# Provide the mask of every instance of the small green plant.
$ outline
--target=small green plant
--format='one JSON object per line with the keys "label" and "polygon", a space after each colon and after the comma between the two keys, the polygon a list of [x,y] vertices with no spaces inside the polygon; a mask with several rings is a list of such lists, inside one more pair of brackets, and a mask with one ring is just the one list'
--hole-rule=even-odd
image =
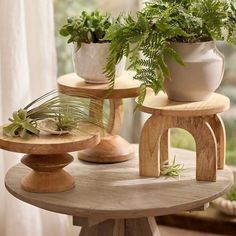
{"label": "small green plant", "polygon": [[232,201],[236,201],[236,187],[232,187],[228,193],[226,195],[226,199]]}
{"label": "small green plant", "polygon": [[105,35],[107,30],[111,25],[111,19],[109,16],[101,14],[98,10],[96,10],[90,14],[85,11],[82,12],[81,16],[77,17],[71,17],[67,19],[67,22],[59,31],[62,36],[69,37],[68,43],[77,43],[77,48],[79,49],[80,48],[82,43],[103,43],[107,41],[103,39]]}
{"label": "small green plant", "polygon": [[180,176],[181,174],[184,170],[184,165],[182,164],[176,164],[176,158],[175,156],[173,160],[170,164],[168,160],[162,163],[161,164],[161,174],[165,176],[172,176],[170,177]]}
{"label": "small green plant", "polygon": [[70,96],[52,91],[38,98],[32,102],[27,105],[24,109],[19,109],[18,111],[14,112],[12,118],[9,118],[10,124],[4,127],[3,130],[4,134],[11,137],[20,137],[26,139],[34,135],[39,135],[40,131],[37,126],[37,122],[43,120],[50,118],[50,119],[54,119],[58,129],[58,131],[62,131],[76,129],[80,122],[88,122],[103,128],[107,127],[107,117],[104,113],[104,120],[100,121],[96,119],[89,115],[91,111],[95,114],[102,108],[99,102],[95,99],[83,99],[79,97],[86,97],[86,95],[81,94],[77,94],[78,97]]}
{"label": "small green plant", "polygon": [[181,58],[171,46],[171,42],[180,42],[189,43],[204,42],[214,40],[221,40],[236,45],[236,5],[235,0],[223,1],[225,0],[153,0],[148,2],[142,11],[138,12],[136,17],[127,16],[121,17],[110,26],[104,39],[111,41],[110,50],[105,72],[109,79],[110,87],[113,88],[115,77],[115,65],[120,61],[123,56],[129,56],[130,68],[136,71],[135,79],[142,82],[138,103],[142,104],[146,94],[146,90],[149,86],[157,94],[160,90],[164,90],[164,80],[170,77],[170,74],[166,59],[171,58],[183,66],[184,64]]}

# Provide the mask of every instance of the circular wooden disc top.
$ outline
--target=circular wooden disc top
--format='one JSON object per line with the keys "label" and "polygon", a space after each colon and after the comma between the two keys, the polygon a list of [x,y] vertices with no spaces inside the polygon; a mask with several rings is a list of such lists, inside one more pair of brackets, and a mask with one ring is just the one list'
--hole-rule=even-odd
{"label": "circular wooden disc top", "polygon": [[111,94],[108,95],[109,88],[109,84],[96,84],[86,83],[83,79],[79,77],[74,73],[65,75],[61,77],[59,77],[57,82],[58,84],[58,88],[59,92],[69,95],[76,95],[79,93],[88,95],[93,96],[99,98],[112,98],[117,99],[134,97],[138,96],[139,92],[139,88],[141,83],[138,81],[133,79],[135,73],[131,71],[125,71],[121,77],[116,78],[115,83],[114,89]]}
{"label": "circular wooden disc top", "polygon": [[141,111],[152,114],[168,116],[175,116],[182,117],[191,116],[189,117],[198,116],[206,116],[220,113],[226,111],[230,106],[230,99],[225,96],[220,94],[214,93],[212,95],[208,100],[199,102],[176,102],[168,99],[167,95],[161,92],[156,96],[150,91],[149,91],[143,104],[140,109]]}
{"label": "circular wooden disc top", "polygon": [[91,134],[83,133],[85,132],[73,131],[71,134],[57,135],[40,134],[40,136],[34,136],[26,140],[19,138],[8,137],[4,135],[1,126],[0,131],[0,148],[6,150],[14,152],[32,154],[44,155],[45,154],[58,154],[70,152],[77,151],[85,149],[92,147],[96,145],[100,142],[100,137],[99,132],[91,132]]}
{"label": "circular wooden disc top", "polygon": [[180,178],[176,177],[143,178],[139,176],[138,159],[138,147],[136,144],[136,158],[129,161],[117,164],[103,165],[98,165],[84,162],[74,163],[65,168],[75,179],[76,184],[74,189],[62,193],[36,194],[23,191],[20,185],[20,179],[30,171],[20,164],[10,169],[6,175],[5,182],[8,191],[21,200],[47,210],[75,216],[111,219],[120,218],[135,218],[170,214],[193,209],[200,207],[220,196],[229,189],[233,181],[233,176],[231,171],[227,169],[217,171],[217,182],[196,182],[195,177],[196,172],[195,165],[196,161],[194,152],[175,149],[171,151],[176,158],[177,163],[184,163],[184,170]]}

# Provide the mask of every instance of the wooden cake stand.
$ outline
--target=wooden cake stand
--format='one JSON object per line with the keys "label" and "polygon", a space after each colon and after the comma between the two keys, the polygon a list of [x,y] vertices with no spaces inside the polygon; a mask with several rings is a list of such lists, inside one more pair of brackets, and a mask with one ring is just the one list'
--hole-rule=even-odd
{"label": "wooden cake stand", "polygon": [[157,97],[151,92],[147,94],[147,95],[142,107],[140,109],[141,111],[152,114],[145,124],[142,130],[140,142],[140,175],[143,176],[158,177],[160,174],[160,162],[168,160],[169,152],[169,128],[181,128],[186,130],[192,134],[196,143],[196,152],[197,156],[196,163],[196,179],[200,181],[216,181],[216,169],[224,169],[225,159],[225,130],[223,122],[221,118],[218,114],[228,109],[230,105],[230,100],[225,96],[215,93],[206,101],[198,102],[193,102],[185,103],[170,101],[165,94],[161,92]]}
{"label": "wooden cake stand", "polygon": [[30,193],[22,190],[20,180],[29,173],[29,169],[19,164],[9,170],[5,178],[5,185],[9,192],[19,199],[35,206],[51,211],[65,214],[73,216],[73,221],[74,225],[82,226],[79,236],[158,236],[159,232],[155,220],[154,216],[166,215],[186,211],[204,209],[208,202],[212,201],[226,192],[232,184],[233,180],[233,175],[229,169],[219,170],[217,182],[195,182],[195,155],[193,152],[176,149],[171,150],[173,156],[176,156],[177,162],[185,162],[185,169],[180,178],[167,177],[163,176],[159,178],[145,178],[139,176],[138,151],[138,145],[135,146],[136,153],[134,159],[122,163],[106,165],[99,165],[83,162],[75,162],[66,168],[69,173],[73,176],[76,182],[76,187],[70,191],[54,194],[53,193],[45,194]]}
{"label": "wooden cake stand", "polygon": [[[108,94],[109,84],[92,84],[86,83],[83,79],[79,77],[75,74],[70,74],[63,76],[58,79],[58,88],[59,92],[70,95],[78,95],[85,94],[100,99],[101,103],[101,107],[103,107],[104,99],[109,99],[110,105],[109,127],[105,136],[101,138],[101,141],[96,147],[85,150],[79,153],[79,159],[91,162],[102,163],[113,163],[125,161],[130,159],[133,157],[134,151],[131,145],[124,139],[118,135],[122,121],[123,117],[123,109],[122,98],[130,98],[138,96],[140,82],[133,80],[134,72],[126,71],[121,77],[117,78],[115,84],[113,92]],[[101,109],[100,116],[98,115],[97,119],[102,120],[102,111]]]}
{"label": "wooden cake stand", "polygon": [[33,137],[28,140],[24,140],[20,138],[7,137],[3,135],[2,128],[0,128],[0,148],[9,151],[21,153],[28,153],[21,160],[21,162],[32,169],[32,171],[27,171],[27,174],[21,177],[19,181],[21,186],[25,191],[42,193],[45,192],[61,192],[73,188],[75,184],[74,178],[67,172],[62,169],[73,161],[73,157],[66,152],[76,151],[88,148],[97,145],[100,141],[99,134],[87,135],[89,134],[78,133],[78,131],[73,131],[73,134],[59,135],[48,135],[44,134],[37,137]]}

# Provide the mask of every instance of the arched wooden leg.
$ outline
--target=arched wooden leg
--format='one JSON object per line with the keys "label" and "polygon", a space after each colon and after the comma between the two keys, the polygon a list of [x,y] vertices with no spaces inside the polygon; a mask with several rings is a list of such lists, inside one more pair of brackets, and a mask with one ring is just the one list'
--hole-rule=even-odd
{"label": "arched wooden leg", "polygon": [[193,117],[191,118],[177,118],[177,122],[176,127],[185,129],[190,132],[193,136],[196,142],[196,179],[199,181],[216,181],[217,158],[217,144],[214,132],[210,126],[207,121],[200,117]]}
{"label": "arched wooden leg", "polygon": [[165,117],[152,115],[146,122],[142,130],[140,140],[139,154],[140,162],[139,160],[140,172],[140,176],[156,177],[160,176],[160,144],[161,136],[162,136],[164,132],[166,132],[169,127],[167,126],[165,121],[166,119]]}
{"label": "arched wooden leg", "polygon": [[223,121],[220,115],[213,115],[215,116],[204,117],[205,120],[209,123],[211,127],[214,132],[216,138],[217,146],[217,156],[218,162],[217,160],[218,168],[219,169],[224,169],[226,154],[226,140],[225,129]]}
{"label": "arched wooden leg", "polygon": [[[140,143],[139,155],[140,159],[140,176],[157,177],[160,175],[160,161],[161,139],[162,135],[166,133],[169,128],[181,128],[186,130],[192,134],[196,142],[196,146],[197,148],[196,153],[197,157],[196,164],[196,179],[200,181],[216,181],[217,157],[217,144],[216,140],[215,135],[211,127],[206,120],[200,117],[185,118],[183,117],[167,117],[152,115],[147,121],[144,126],[141,134]],[[165,147],[162,152],[166,151]],[[165,153],[162,157],[166,157]]]}
{"label": "arched wooden leg", "polygon": [[161,163],[166,161],[169,160],[170,143],[170,130],[169,128],[166,132],[165,131],[161,137],[160,144],[160,161]]}

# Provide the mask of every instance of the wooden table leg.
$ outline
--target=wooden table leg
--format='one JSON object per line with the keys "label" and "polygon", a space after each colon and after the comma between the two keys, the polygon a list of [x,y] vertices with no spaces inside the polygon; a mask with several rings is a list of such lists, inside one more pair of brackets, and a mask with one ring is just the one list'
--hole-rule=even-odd
{"label": "wooden table leg", "polygon": [[[160,236],[159,230],[154,217],[146,217],[148,218],[126,219],[106,220],[95,225],[91,226],[87,226],[83,223],[79,236]],[[78,224],[73,224],[76,225],[80,226],[82,225]],[[74,219],[77,218],[78,217],[74,217]],[[74,223],[77,221],[75,220],[74,220]]]}
{"label": "wooden table leg", "polygon": [[[90,162],[101,163],[116,163],[125,161],[130,159],[134,157],[134,150],[131,144],[126,141],[125,139],[118,135],[122,121],[123,117],[123,103],[121,99],[110,99],[110,109],[109,126],[106,135],[102,138],[99,144],[93,148],[82,151],[79,152],[79,159]],[[101,119],[101,115],[99,115],[98,119]]]}

